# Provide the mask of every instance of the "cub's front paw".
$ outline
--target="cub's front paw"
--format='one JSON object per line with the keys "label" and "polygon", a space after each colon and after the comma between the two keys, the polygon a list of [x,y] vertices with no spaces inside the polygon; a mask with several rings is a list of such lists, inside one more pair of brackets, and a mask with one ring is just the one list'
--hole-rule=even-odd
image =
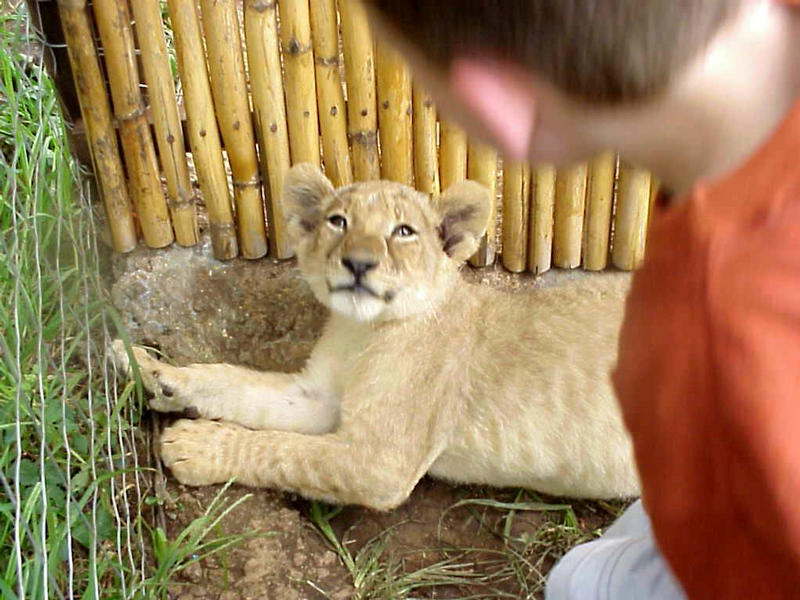
{"label": "cub's front paw", "polygon": [[[189,407],[188,394],[184,392],[185,383],[180,375],[180,369],[154,359],[142,346],[131,346],[133,357],[138,367],[142,383],[147,391],[153,394],[148,404],[155,410],[161,412],[179,412]],[[133,370],[128,353],[122,340],[115,340],[112,344],[114,362],[118,370],[129,377],[133,378]]]}
{"label": "cub's front paw", "polygon": [[226,482],[234,476],[232,452],[235,443],[244,443],[236,437],[246,435],[247,430],[237,426],[205,420],[180,420],[163,431],[160,443],[160,452],[163,463],[170,469],[177,480],[186,485],[198,486]]}

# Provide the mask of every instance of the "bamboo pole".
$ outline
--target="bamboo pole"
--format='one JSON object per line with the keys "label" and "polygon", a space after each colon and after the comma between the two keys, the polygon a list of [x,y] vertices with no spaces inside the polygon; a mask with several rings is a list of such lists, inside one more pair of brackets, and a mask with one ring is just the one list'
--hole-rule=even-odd
{"label": "bamboo pole", "polygon": [[346,83],[348,94],[347,106],[348,120],[348,136],[352,145],[354,176],[357,181],[374,180],[380,178],[380,172],[377,141],[377,121],[373,42],[364,7],[356,0],[339,0]]}
{"label": "bamboo pole", "polygon": [[382,43],[377,43],[376,63],[380,149],[381,155],[381,177],[407,185],[413,185],[413,162],[412,93],[410,73],[407,66],[397,51]]}
{"label": "bamboo pole", "polygon": [[467,136],[463,129],[448,121],[440,121],[441,130],[440,153],[440,174],[442,191],[454,184],[465,179],[467,172]]}
{"label": "bamboo pole", "polygon": [[436,109],[432,99],[418,84],[413,90],[413,118],[414,176],[417,189],[426,193],[436,195],[440,193],[439,167],[437,150]]}
{"label": "bamboo pole", "polygon": [[186,127],[193,159],[202,196],[207,209],[213,252],[218,260],[227,260],[238,256],[238,247],[230,196],[222,154],[219,132],[214,110],[196,4],[194,0],[168,0],[171,24],[173,28],[178,66],[183,89],[187,121]]}
{"label": "bamboo pole", "polygon": [[241,252],[245,258],[259,258],[267,253],[265,225],[261,193],[261,183],[246,84],[236,0],[201,0],[202,19],[205,35],[211,84],[217,116],[232,171],[237,222]]}
{"label": "bamboo pole", "polygon": [[556,197],[554,211],[553,263],[560,268],[574,268],[580,265],[581,257],[582,235],[587,177],[587,167],[586,162],[575,166],[559,170],[556,179]]}
{"label": "bamboo pole", "polygon": [[615,152],[607,151],[596,157],[589,163],[584,232],[584,269],[598,271],[603,269],[607,266],[610,235],[610,227],[617,158]]}
{"label": "bamboo pole", "polygon": [[117,252],[129,252],[136,246],[137,238],[130,202],[109,104],[106,94],[99,62],[93,40],[85,0],[59,0],[58,7],[83,119],[93,162],[94,171],[99,185],[111,235],[112,245]]}
{"label": "bamboo pole", "polygon": [[174,238],[166,202],[162,192],[156,155],[139,87],[140,81],[136,60],[131,21],[127,3],[114,0],[95,0],[93,5],[97,27],[104,47],[105,59],[116,120],[119,124],[119,132],[134,203],[146,244],[151,247],[162,247],[171,243]]}
{"label": "bamboo pole", "polygon": [[177,105],[175,87],[168,60],[165,38],[159,3],[150,1],[132,1],[131,5],[134,16],[144,72],[162,168],[167,182],[168,202],[177,243],[183,246],[192,246],[197,242],[198,234],[195,207],[185,150],[185,143]]}
{"label": "bamboo pole", "polygon": [[352,167],[347,137],[346,117],[340,67],[338,26],[335,0],[311,0],[311,26],[314,49],[317,92],[317,96],[324,162],[326,175],[336,187],[347,185],[353,181]]}
{"label": "bamboo pole", "polygon": [[642,169],[625,166],[620,166],[616,207],[614,219],[614,237],[612,251],[612,263],[618,268],[625,270],[631,270],[637,268],[643,259],[644,253],[650,193],[651,178],[650,173]]}
{"label": "bamboo pole", "polygon": [[319,134],[313,50],[308,0],[279,0],[281,37],[285,74],[285,87],[289,137],[291,156],[293,164],[308,162],[320,166]]}
{"label": "bamboo pole", "polygon": [[530,271],[537,275],[548,271],[551,267],[553,239],[553,224],[555,196],[556,169],[551,165],[538,165],[533,170],[531,188],[531,203],[529,232],[528,267]]}
{"label": "bamboo pole", "polygon": [[489,146],[479,142],[470,141],[468,148],[468,178],[476,181],[489,189],[491,205],[487,228],[487,233],[481,241],[479,248],[469,261],[472,265],[477,267],[489,265],[494,261],[496,230],[495,232],[496,220],[497,170],[497,152]]}
{"label": "bamboo pole", "polygon": [[659,178],[651,173],[650,182],[650,187],[648,207],[648,216],[647,220],[648,226],[654,214],[654,208],[659,196],[661,183]]}
{"label": "bamboo pole", "polygon": [[286,235],[286,219],[281,202],[282,180],[290,165],[290,156],[283,83],[279,49],[275,3],[265,0],[246,0],[244,20],[250,83],[252,92],[255,126],[261,150],[260,155],[263,177],[269,183],[269,199],[266,204],[268,219],[270,254],[278,258],[287,258],[293,254]]}
{"label": "bamboo pole", "polygon": [[502,258],[504,267],[513,272],[521,272],[525,270],[527,265],[527,253],[529,224],[530,190],[530,166],[515,160],[504,164],[502,232]]}
{"label": "bamboo pole", "polygon": [[645,237],[642,250],[642,263],[646,252],[646,248],[650,224],[655,213],[656,203],[658,203],[661,184],[661,180],[652,173],[650,173],[650,186],[645,231]]}

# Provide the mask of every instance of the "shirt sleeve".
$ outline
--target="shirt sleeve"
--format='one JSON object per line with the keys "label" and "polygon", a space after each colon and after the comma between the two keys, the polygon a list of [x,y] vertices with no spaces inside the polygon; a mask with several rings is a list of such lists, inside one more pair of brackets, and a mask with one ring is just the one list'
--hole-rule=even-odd
{"label": "shirt sleeve", "polygon": [[732,450],[727,459],[727,472],[722,475],[728,480],[732,503],[741,517],[741,526],[747,527],[763,546],[766,555],[773,554],[776,561],[786,561],[783,566],[800,572],[800,364],[800,210],[796,201],[792,210],[762,215],[753,235],[738,236],[734,233],[714,246],[711,256],[708,305],[714,374],[716,411],[720,421],[716,435],[726,436],[726,446]]}

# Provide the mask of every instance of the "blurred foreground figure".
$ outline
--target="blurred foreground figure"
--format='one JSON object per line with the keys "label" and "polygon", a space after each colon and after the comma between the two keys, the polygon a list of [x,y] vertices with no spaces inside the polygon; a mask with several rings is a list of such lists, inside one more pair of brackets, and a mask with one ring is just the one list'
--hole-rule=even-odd
{"label": "blurred foreground figure", "polygon": [[800,238],[800,1],[754,0],[511,0],[507,1],[373,0],[366,2],[379,38],[392,40],[407,55],[417,75],[436,97],[443,112],[515,158],[564,164],[612,147],[629,161],[653,171],[673,195],[670,203],[655,208],[644,267],[635,275],[624,324],[614,385],[634,444],[648,517],[638,503],[602,539],[572,550],[553,571],[547,598],[719,598],[797,598],[800,584],[800,437]]}

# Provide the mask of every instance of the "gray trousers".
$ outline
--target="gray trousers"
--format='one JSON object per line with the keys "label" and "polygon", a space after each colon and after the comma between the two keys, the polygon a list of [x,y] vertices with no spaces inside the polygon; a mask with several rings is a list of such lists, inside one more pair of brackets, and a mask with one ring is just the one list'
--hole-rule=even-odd
{"label": "gray trousers", "polygon": [[544,600],[650,600],[685,600],[685,595],[658,549],[653,536],[649,519],[639,499],[598,539],[575,547],[559,561],[549,575]]}

